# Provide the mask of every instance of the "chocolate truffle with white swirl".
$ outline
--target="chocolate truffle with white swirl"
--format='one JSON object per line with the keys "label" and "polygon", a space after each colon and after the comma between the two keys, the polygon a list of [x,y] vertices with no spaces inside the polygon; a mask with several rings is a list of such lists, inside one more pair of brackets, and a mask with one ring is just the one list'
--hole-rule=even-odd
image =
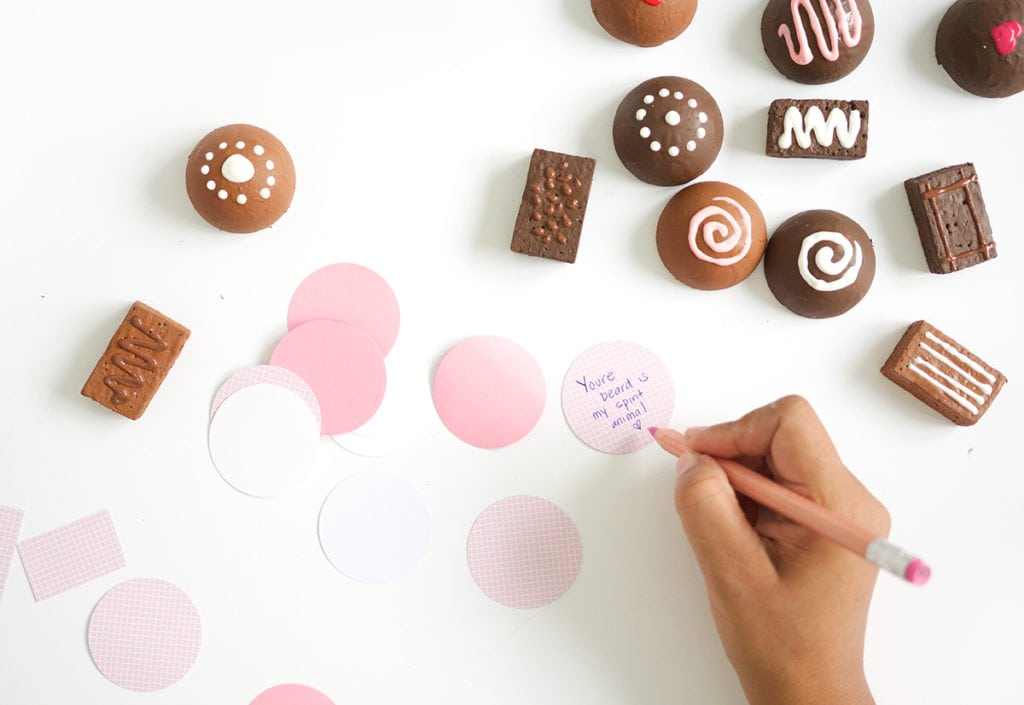
{"label": "chocolate truffle with white swirl", "polygon": [[643,47],[654,47],[677,37],[689,26],[696,12],[698,0],[591,0],[592,11],[599,24],[612,36],[622,41]]}
{"label": "chocolate truffle with white swirl", "polygon": [[199,215],[212,225],[222,230],[235,233],[250,233],[269,227],[279,219],[289,208],[295,190],[295,172],[292,159],[282,143],[266,130],[247,124],[234,124],[218,128],[199,141],[188,160],[186,168],[186,187],[189,198]]}
{"label": "chocolate truffle with white swirl", "polygon": [[768,286],[779,302],[798,315],[816,319],[833,317],[845,313],[861,301],[871,286],[875,271],[875,257],[871,240],[861,226],[849,217],[831,210],[812,210],[797,214],[780,225],[769,240],[765,256],[764,268]]}
{"label": "chocolate truffle with white swirl", "polygon": [[616,111],[613,126],[613,140],[616,152],[625,167],[637,178],[647,183],[663,186],[681,185],[697,178],[709,168],[717,157],[723,142],[724,131],[721,113],[715,100],[702,86],[685,78],[665,76],[643,82],[627,94]]}
{"label": "chocolate truffle with white swirl", "polygon": [[702,182],[687,187],[675,195],[664,208],[657,226],[657,248],[663,263],[676,279],[694,288],[705,290],[716,290],[731,287],[745,279],[753,272],[763,255],[767,240],[766,224],[761,210],[749,195],[735,186],[720,182]]}
{"label": "chocolate truffle with white swirl", "polygon": [[874,16],[869,0],[770,0],[762,17],[761,33],[765,52],[776,69],[789,79],[807,84],[820,84],[833,82],[851,73],[864,59],[872,43],[874,34]]}

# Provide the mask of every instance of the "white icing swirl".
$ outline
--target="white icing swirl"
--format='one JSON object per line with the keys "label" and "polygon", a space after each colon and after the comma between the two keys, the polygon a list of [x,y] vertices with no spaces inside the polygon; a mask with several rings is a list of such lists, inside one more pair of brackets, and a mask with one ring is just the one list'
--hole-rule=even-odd
{"label": "white icing swirl", "polygon": [[[813,289],[820,292],[835,292],[848,287],[857,281],[863,262],[863,252],[859,243],[838,232],[830,231],[819,231],[807,236],[803,241],[798,259],[798,266],[802,279]],[[811,251],[819,244],[825,244],[817,250],[813,260],[813,266],[816,271],[812,271]]]}
{"label": "white icing swirl", "polygon": [[801,114],[800,107],[790,105],[784,116],[782,135],[778,138],[778,146],[782,149],[789,149],[793,146],[794,138],[801,149],[809,149],[812,143],[812,134],[819,145],[823,147],[831,147],[836,137],[843,149],[851,149],[856,143],[860,133],[862,121],[860,111],[852,110],[848,116],[838,107],[832,109],[826,119],[822,110],[817,106],[808,107],[806,114]]}
{"label": "white icing swirl", "polygon": [[690,220],[688,239],[691,251],[700,260],[724,267],[733,265],[743,259],[750,250],[752,242],[752,225],[750,213],[734,199],[724,196],[715,196],[711,201],[724,203],[728,208],[718,205],[710,205],[697,212]]}

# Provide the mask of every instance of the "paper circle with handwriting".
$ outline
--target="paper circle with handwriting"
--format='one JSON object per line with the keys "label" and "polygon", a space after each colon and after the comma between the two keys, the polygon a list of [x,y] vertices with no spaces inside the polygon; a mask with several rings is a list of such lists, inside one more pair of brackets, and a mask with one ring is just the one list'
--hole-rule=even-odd
{"label": "paper circle with handwriting", "polygon": [[287,389],[273,384],[255,384],[240,389],[224,400],[210,424],[208,442],[213,463],[225,481],[241,492],[256,497],[274,497],[284,494],[299,484],[311,471],[318,451],[320,435],[319,426],[306,401]]}
{"label": "paper circle with handwriting", "polygon": [[643,346],[627,341],[610,341],[593,346],[581,354],[571,365],[563,381],[562,394],[563,412],[570,427],[580,440],[595,449],[606,453],[623,454],[637,451],[654,442],[648,428],[668,426],[675,408],[675,389],[670,373],[660,358]]}
{"label": "paper circle with handwriting", "polygon": [[430,540],[431,530],[430,514],[426,504],[415,488],[399,476],[383,471],[366,471],[349,477],[334,488],[324,502],[319,519],[319,535],[322,548],[328,559],[340,572],[353,579],[364,583],[377,584],[396,581],[413,570],[425,552]]}
{"label": "paper circle with handwriting", "polygon": [[272,353],[270,363],[293,371],[308,383],[315,393],[320,405],[322,417],[322,433],[329,435],[349,432],[365,424],[377,410],[383,398],[386,385],[386,372],[384,358],[378,345],[368,333],[354,326],[334,321],[316,320],[299,326],[293,329],[280,340]]}
{"label": "paper circle with handwriting", "polygon": [[333,701],[316,689],[300,684],[283,684],[266,689],[252,701],[249,705],[334,705]]}
{"label": "paper circle with handwriting", "polygon": [[128,690],[146,692],[162,689],[174,684],[187,674],[198,657],[203,637],[201,618],[192,600],[176,586],[163,580],[148,578],[139,578],[123,582],[111,589],[99,600],[89,620],[87,637],[90,654],[99,671],[113,683]]}
{"label": "paper circle with handwriting", "polygon": [[342,263],[326,266],[310,274],[299,286],[293,295],[288,310],[288,330],[315,320],[331,320],[352,325],[366,331],[375,341],[383,354],[387,355],[396,340],[399,328],[400,314],[396,296],[386,281],[374,271],[358,264]]}
{"label": "paper circle with handwriting", "polygon": [[539,421],[546,399],[545,381],[539,365],[531,355],[512,341],[496,336],[480,336],[467,339],[454,346],[443,358],[434,377],[433,398],[436,410],[445,426],[458,438],[479,448],[497,448],[509,445],[525,437]]}
{"label": "paper circle with handwriting", "polygon": [[582,558],[582,544],[576,526],[568,515],[554,503],[536,496],[518,495],[505,498],[487,507],[476,519],[471,529],[467,544],[467,559],[473,579],[487,596],[505,606],[524,609],[542,607],[556,600],[570,588],[578,573]]}
{"label": "paper circle with handwriting", "polygon": [[309,386],[300,376],[288,369],[271,365],[255,365],[241,370],[230,376],[219,388],[212,403],[210,416],[211,420],[223,401],[229,396],[240,389],[256,384],[272,384],[285,388],[302,398],[310,408],[316,419],[319,428],[321,421],[321,416],[319,404],[313,391]]}

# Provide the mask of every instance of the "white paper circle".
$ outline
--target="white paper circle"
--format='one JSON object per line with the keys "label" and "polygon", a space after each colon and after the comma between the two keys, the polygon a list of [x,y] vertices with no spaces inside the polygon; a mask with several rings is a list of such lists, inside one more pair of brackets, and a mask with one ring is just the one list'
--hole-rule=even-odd
{"label": "white paper circle", "polygon": [[425,435],[427,420],[432,412],[429,386],[422,370],[410,365],[395,365],[390,363],[394,356],[394,351],[387,364],[388,383],[380,408],[368,422],[356,430],[346,434],[337,434],[330,437],[336,444],[347,451],[365,457],[383,457],[399,454],[413,446]]}
{"label": "white paper circle", "polygon": [[324,502],[319,519],[319,533],[321,545],[327,557],[336,568],[348,577],[364,583],[377,584],[396,581],[410,572],[417,564],[429,544],[431,529],[429,510],[423,499],[409,483],[394,474],[378,471],[367,471],[350,477],[335,487]]}
{"label": "white paper circle", "polygon": [[274,497],[285,493],[297,486],[308,474],[314,464],[319,444],[319,426],[307,403],[295,393],[276,385],[256,384],[239,390],[224,400],[210,424],[209,433],[209,449],[214,464],[224,480],[243,493],[258,497]]}

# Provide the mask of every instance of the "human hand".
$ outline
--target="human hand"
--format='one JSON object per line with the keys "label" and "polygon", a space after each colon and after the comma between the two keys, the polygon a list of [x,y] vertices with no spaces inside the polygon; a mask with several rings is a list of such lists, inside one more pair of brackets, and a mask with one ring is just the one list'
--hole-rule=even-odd
{"label": "human hand", "polygon": [[887,536],[891,524],[888,512],[843,465],[824,427],[807,401],[793,395],[751,412],[737,421],[687,431],[684,435],[689,450],[678,457],[675,505],[703,573],[713,615],[722,643],[751,705],[862,705],[874,703],[863,670],[864,633],[877,567],[814,532],[762,508],[751,523],[716,457],[735,459],[879,536]]}

